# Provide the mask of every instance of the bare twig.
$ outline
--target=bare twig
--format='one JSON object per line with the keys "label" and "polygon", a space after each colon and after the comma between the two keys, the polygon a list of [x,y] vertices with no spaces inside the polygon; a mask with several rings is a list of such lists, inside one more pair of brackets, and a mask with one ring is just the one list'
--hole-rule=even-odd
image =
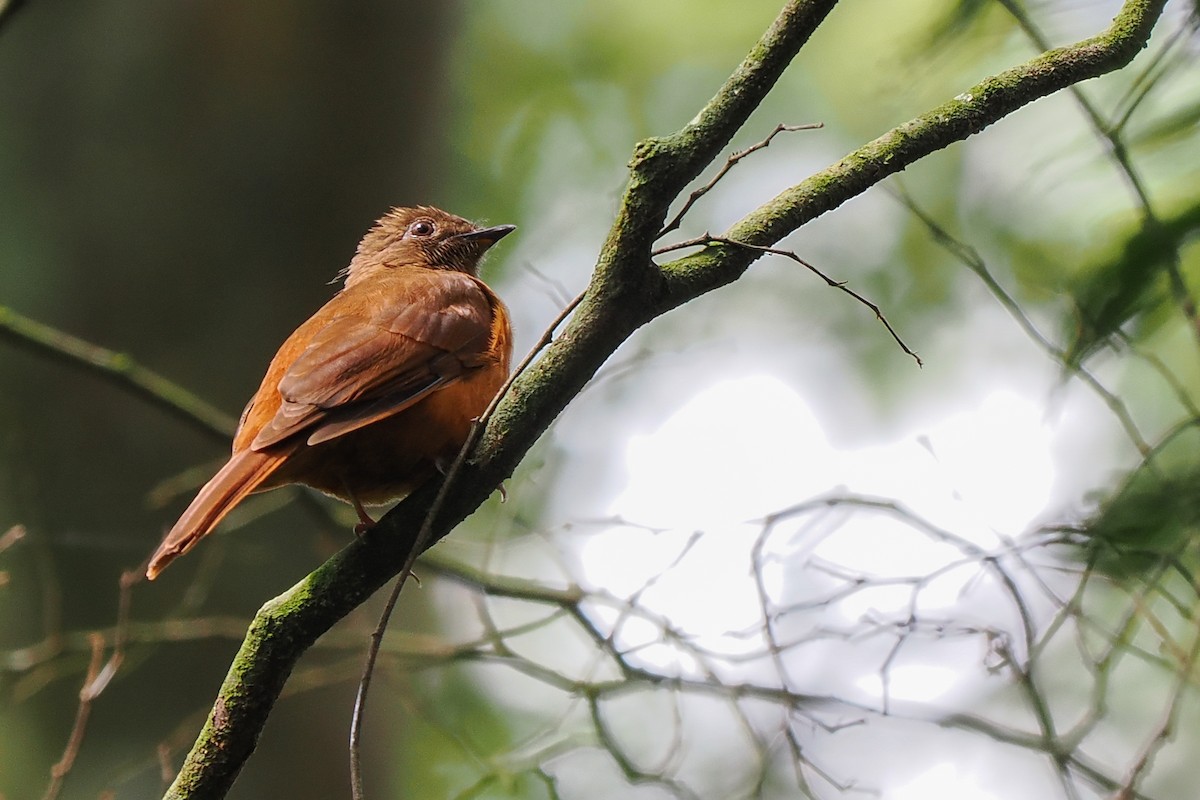
{"label": "bare twig", "polygon": [[95,696],[88,690],[99,674],[103,663],[104,649],[104,639],[96,633],[91,636],[91,657],[76,711],[74,722],[62,755],[59,760],[51,768],[51,780],[41,800],[55,800],[61,791],[65,778],[73,766],[81,747]]}
{"label": "bare twig", "polygon": [[849,287],[844,281],[837,281],[829,277],[814,265],[799,256],[795,252],[778,248],[756,245],[724,237],[719,237],[706,233],[697,237],[655,249],[652,254],[656,256],[668,252],[685,248],[718,244],[748,249],[760,253],[778,255],[788,258],[800,264],[819,277],[829,286],[847,294],[870,309],[901,349],[915,360],[918,366],[923,366],[922,360],[901,338],[881,311],[880,307]]}
{"label": "bare twig", "polygon": [[740,161],[754,152],[766,148],[779,133],[818,129],[823,128],[824,123],[813,123],[794,125],[780,123],[764,139],[753,145],[730,155],[724,164],[711,180],[691,193],[679,212],[665,225],[659,231],[655,238],[657,239],[678,228],[681,224],[683,219],[697,201],[716,186],[719,181]]}
{"label": "bare twig", "polygon": [[102,670],[86,685],[83,691],[89,700],[96,698],[103,692],[122,664],[128,639],[132,593],[132,588],[144,579],[144,570],[137,569],[124,572],[119,581],[118,609],[112,653]]}
{"label": "bare twig", "polygon": [[21,524],[11,526],[0,538],[0,552],[3,552],[23,539],[26,534],[26,528]]}
{"label": "bare twig", "polygon": [[543,272],[530,262],[525,262],[520,266],[524,271],[529,273],[544,289],[544,294],[554,306],[564,306],[571,302],[572,294],[566,285],[556,278]]}
{"label": "bare twig", "polygon": [[1184,23],[1167,37],[1166,41],[1153,55],[1119,101],[1114,104],[1116,109],[1122,109],[1118,120],[1110,126],[1109,130],[1114,135],[1119,135],[1127,126],[1136,110],[1158,85],[1160,80],[1172,66],[1172,57],[1179,55],[1179,51],[1188,40],[1191,26]]}
{"label": "bare twig", "polygon": [[365,704],[384,634],[392,613],[398,601],[408,572],[404,572],[398,576],[386,602],[377,624],[370,634],[368,650],[353,707],[349,741],[349,751],[352,797],[356,800],[361,800],[365,797],[363,789],[361,763],[361,746],[362,724],[365,712]]}
{"label": "bare twig", "polygon": [[1181,653],[1174,681],[1162,716],[1155,730],[1140,752],[1121,787],[1113,796],[1113,800],[1127,800],[1135,796],[1135,792],[1139,783],[1153,762],[1159,750],[1166,745],[1175,732],[1185,693],[1192,681],[1194,668],[1200,655],[1200,631],[1194,628],[1195,618],[1194,613],[1199,607],[1193,608],[1192,624],[1192,643],[1185,653]]}
{"label": "bare twig", "polygon": [[60,792],[65,778],[73,766],[80,750],[93,704],[116,674],[123,660],[128,631],[132,587],[137,583],[141,576],[140,570],[122,574],[119,583],[118,612],[114,635],[113,651],[106,663],[103,658],[106,645],[106,637],[98,630],[88,634],[91,657],[85,678],[81,689],[74,723],[62,756],[51,769],[51,780],[43,796],[43,800],[54,800]]}

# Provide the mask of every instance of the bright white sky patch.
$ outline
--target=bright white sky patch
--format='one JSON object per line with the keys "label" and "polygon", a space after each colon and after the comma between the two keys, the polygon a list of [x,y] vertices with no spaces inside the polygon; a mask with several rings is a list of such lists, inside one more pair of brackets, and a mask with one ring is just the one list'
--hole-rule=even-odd
{"label": "bright white sky patch", "polygon": [[755,376],[720,382],[699,392],[651,434],[631,437],[626,450],[628,485],[612,502],[611,512],[649,526],[711,528],[763,516],[801,498],[821,491],[830,485],[829,463],[833,455],[817,421],[800,396],[783,382],[771,376]]}
{"label": "bright white sky patch", "polygon": [[1009,536],[1020,534],[1048,502],[1053,478],[1049,434],[1040,417],[1041,410],[1026,398],[1006,390],[990,394],[979,408],[948,417],[933,428],[928,436],[934,454],[945,473],[947,480],[962,498],[965,506],[975,511],[989,526]]}
{"label": "bright white sky patch", "polygon": [[930,428],[892,444],[842,453],[831,448],[812,412],[796,392],[774,376],[753,376],[719,383],[699,392],[653,433],[631,437],[626,449],[628,487],[613,500],[610,511],[648,526],[710,528],[761,517],[804,498],[841,485],[860,493],[893,497],[942,524],[962,521],[964,505],[976,519],[1007,535],[1017,535],[1048,502],[1053,474],[1048,433],[1033,402],[1005,389],[989,395],[979,407],[947,417]]}
{"label": "bright white sky patch", "polygon": [[[752,521],[802,500],[835,491],[894,499],[944,529],[986,548],[997,546],[997,534],[1018,535],[1047,503],[1053,476],[1049,432],[1034,403],[1009,390],[997,390],[972,409],[961,411],[888,445],[839,452],[830,446],[817,419],[797,392],[776,377],[759,375],[723,381],[698,392],[652,433],[631,437],[626,452],[628,483],[610,504],[609,513],[639,525],[667,529],[666,533],[633,530],[588,538],[581,558],[588,582],[626,596],[644,587],[639,603],[718,652],[746,652],[748,640],[725,635],[761,624],[761,608],[752,578],[750,550],[761,527]],[[963,557],[961,552],[892,518],[854,512],[836,531],[813,544],[785,542],[787,549],[811,548],[824,559],[873,575],[921,576]],[[951,605],[959,599],[971,571],[961,571],[931,584],[922,594],[923,605]],[[862,608],[847,602],[840,612],[855,615],[895,611],[908,601],[909,590],[864,594]],[[772,596],[788,579],[781,569],[763,570]],[[629,547],[627,536],[653,539],[663,547]],[[705,532],[672,567],[695,530]],[[631,565],[629,552],[654,554]]]}
{"label": "bright white sky patch", "polygon": [[[954,690],[960,682],[964,673],[958,668],[938,665],[912,664],[897,666],[889,669],[887,675],[887,692],[890,702],[905,701],[929,703],[939,700]],[[863,675],[855,684],[875,696],[882,696],[884,688],[881,675],[877,672]]]}
{"label": "bright white sky patch", "polygon": [[954,798],[954,800],[996,800],[999,796],[980,787],[970,773],[965,773],[953,763],[942,762],[910,782],[886,792],[883,796],[885,800],[929,800],[933,798]]}

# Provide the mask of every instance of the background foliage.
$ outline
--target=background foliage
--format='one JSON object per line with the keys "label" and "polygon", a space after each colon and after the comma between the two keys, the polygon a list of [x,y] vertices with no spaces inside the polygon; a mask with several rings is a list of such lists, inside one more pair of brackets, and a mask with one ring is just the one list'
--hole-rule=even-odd
{"label": "background foliage", "polygon": [[[809,225],[785,244],[876,302],[927,364],[919,371],[865,311],[782,258],[758,262],[746,278],[642,330],[562,418],[509,484],[510,503],[490,503],[417,569],[425,584],[402,599],[369,715],[368,781],[381,795],[523,797],[855,795],[997,797],[1179,796],[1188,780],[1195,633],[1196,311],[1200,89],[1193,3],[1172,3],[1148,52],[1122,73],[1040,102]],[[484,270],[513,308],[522,351],[585,280],[622,186],[633,142],[686,123],[775,14],[777,1],[361,3],[353,15],[336,6],[31,2],[0,33],[0,280],[3,306],[134,358],[236,414],[283,335],[325,299],[363,229],[389,205],[423,202],[520,229]],[[35,352],[0,348],[0,535],[0,598],[0,795],[37,796],[66,744],[91,650],[87,633],[116,624],[119,573],[141,560],[225,447],[223,439]],[[734,144],[748,147],[781,123],[824,122],[823,130],[786,134],[744,161],[689,216],[680,238],[723,228],[773,193],[998,69],[1104,26],[1116,3],[905,2],[839,6]],[[154,796],[194,736],[251,613],[345,541],[297,492],[266,494],[161,581],[134,590],[127,659],[97,704],[62,797]],[[372,607],[333,631],[303,663],[231,796],[347,797],[344,740]]]}

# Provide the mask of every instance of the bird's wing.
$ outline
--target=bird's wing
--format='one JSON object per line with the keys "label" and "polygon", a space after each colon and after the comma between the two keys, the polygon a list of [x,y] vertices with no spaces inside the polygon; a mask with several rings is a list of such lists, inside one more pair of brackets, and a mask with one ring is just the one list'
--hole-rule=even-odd
{"label": "bird's wing", "polygon": [[250,447],[257,451],[304,431],[309,445],[326,441],[399,412],[483,363],[491,337],[493,310],[489,296],[472,277],[454,271],[424,271],[370,290],[377,296],[335,298],[326,308],[336,313],[311,336],[306,347],[277,382],[281,403],[275,415],[259,430]]}

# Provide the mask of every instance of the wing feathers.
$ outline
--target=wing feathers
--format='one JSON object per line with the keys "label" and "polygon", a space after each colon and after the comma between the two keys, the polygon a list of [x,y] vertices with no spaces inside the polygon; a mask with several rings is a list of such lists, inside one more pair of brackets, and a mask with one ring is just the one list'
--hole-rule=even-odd
{"label": "wing feathers", "polygon": [[403,411],[441,387],[448,381],[438,379],[418,393],[410,394],[403,403],[397,403],[386,397],[372,403],[362,404],[356,408],[343,410],[334,418],[333,414],[327,417],[328,421],[316,428],[306,441],[311,446],[330,440]]}
{"label": "wing feathers", "polygon": [[273,416],[262,425],[249,447],[259,451],[306,430],[309,445],[327,441],[408,408],[431,392],[458,379],[463,373],[482,365],[490,340],[494,311],[490,294],[475,278],[459,273],[423,270],[417,274],[397,274],[395,283],[383,285],[378,295],[361,297],[347,292],[335,297],[326,308],[342,311],[309,335],[303,350],[277,381],[280,404]]}

